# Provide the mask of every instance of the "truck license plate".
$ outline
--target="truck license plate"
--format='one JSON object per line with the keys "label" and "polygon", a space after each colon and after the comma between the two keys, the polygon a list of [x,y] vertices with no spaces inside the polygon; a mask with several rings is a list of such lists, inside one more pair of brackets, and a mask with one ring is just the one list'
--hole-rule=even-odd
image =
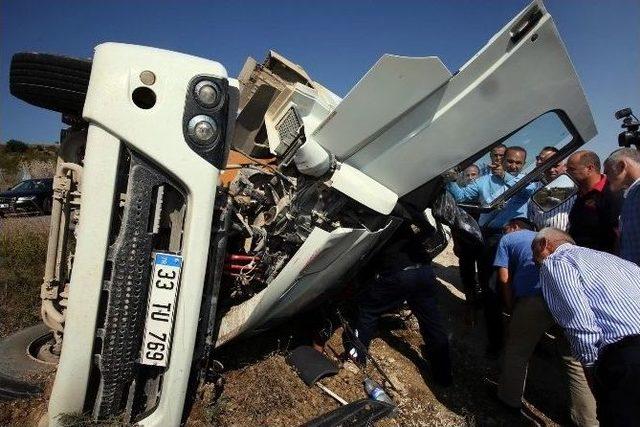
{"label": "truck license plate", "polygon": [[147,314],[141,351],[140,363],[146,365],[167,367],[170,352],[171,338],[176,307],[176,299],[178,291],[183,257],[165,253],[155,253],[154,257],[152,279],[149,291]]}

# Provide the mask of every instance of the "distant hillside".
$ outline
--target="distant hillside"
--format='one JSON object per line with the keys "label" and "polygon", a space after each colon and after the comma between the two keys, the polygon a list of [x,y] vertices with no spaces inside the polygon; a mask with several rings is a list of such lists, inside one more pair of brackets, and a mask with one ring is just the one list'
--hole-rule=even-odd
{"label": "distant hillside", "polygon": [[41,178],[54,176],[58,145],[45,145],[27,144],[23,142],[14,140],[10,140],[4,144],[0,144],[0,191],[19,182],[23,175],[27,174],[34,178]]}

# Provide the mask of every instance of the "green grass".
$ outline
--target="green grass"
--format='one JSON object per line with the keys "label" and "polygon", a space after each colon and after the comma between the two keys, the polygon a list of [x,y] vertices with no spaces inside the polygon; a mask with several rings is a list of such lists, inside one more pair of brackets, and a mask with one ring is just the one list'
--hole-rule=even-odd
{"label": "green grass", "polygon": [[7,218],[0,220],[0,337],[8,335],[22,328],[38,323],[40,319],[40,287],[43,277],[47,246],[49,223],[49,217]]}

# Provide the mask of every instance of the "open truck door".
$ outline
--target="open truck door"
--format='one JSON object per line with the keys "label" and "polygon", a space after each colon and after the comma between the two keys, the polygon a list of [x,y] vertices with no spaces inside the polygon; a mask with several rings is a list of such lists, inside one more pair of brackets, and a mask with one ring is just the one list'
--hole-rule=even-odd
{"label": "open truck door", "polygon": [[[448,169],[478,160],[500,141],[510,144],[522,144],[529,153],[529,166],[539,149],[546,145],[558,146],[563,156],[596,136],[596,130],[590,109],[576,73],[552,18],[540,0],[532,3],[503,28],[471,59],[452,75],[436,57],[412,58],[384,55],[310,136],[346,163],[355,167],[402,197],[429,182]],[[528,134],[541,139],[526,141]]]}

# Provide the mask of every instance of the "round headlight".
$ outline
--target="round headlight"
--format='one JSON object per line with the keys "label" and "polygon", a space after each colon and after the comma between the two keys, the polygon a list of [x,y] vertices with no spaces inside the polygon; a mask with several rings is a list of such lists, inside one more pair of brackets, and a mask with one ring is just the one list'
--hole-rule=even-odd
{"label": "round headlight", "polygon": [[198,101],[202,105],[207,108],[211,108],[215,107],[219,104],[221,97],[221,92],[219,86],[215,83],[208,80],[204,80],[197,83],[194,89],[195,96]]}
{"label": "round headlight", "polygon": [[219,129],[217,124],[213,118],[205,115],[198,115],[191,119],[188,124],[188,133],[195,142],[201,145],[207,145],[217,141],[219,134]]}

